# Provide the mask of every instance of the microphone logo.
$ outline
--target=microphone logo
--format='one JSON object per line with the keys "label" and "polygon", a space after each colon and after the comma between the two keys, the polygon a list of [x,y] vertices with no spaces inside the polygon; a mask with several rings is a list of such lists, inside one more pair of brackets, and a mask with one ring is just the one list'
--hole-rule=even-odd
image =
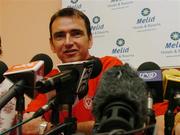
{"label": "microphone logo", "polygon": [[8,69],[8,72],[13,72],[25,70],[31,69],[35,67],[35,66],[39,64],[39,62],[37,61],[29,63],[26,64],[23,64],[15,65]]}
{"label": "microphone logo", "polygon": [[155,72],[143,72],[145,73],[141,73],[140,72],[139,77],[145,80],[152,79],[157,77],[157,73]]}
{"label": "microphone logo", "polygon": [[146,82],[161,81],[162,79],[162,75],[161,70],[148,70],[150,71],[146,70],[148,71],[139,71],[137,72],[139,77],[145,81]]}

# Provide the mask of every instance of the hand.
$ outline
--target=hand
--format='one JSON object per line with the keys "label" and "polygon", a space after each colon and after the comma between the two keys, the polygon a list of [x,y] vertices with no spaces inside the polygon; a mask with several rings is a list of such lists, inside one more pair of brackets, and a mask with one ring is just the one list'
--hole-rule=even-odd
{"label": "hand", "polygon": [[175,129],[175,135],[180,135],[180,112],[178,112],[175,117],[175,126],[174,131]]}
{"label": "hand", "polygon": [[[27,123],[22,126],[22,134],[25,135],[37,135],[39,131],[39,129],[38,128],[40,123],[42,122],[41,117],[37,117],[39,118],[34,119]],[[27,119],[31,117],[32,117],[33,113],[34,112],[29,112],[31,113],[25,113],[23,117],[25,118],[23,119]]]}
{"label": "hand", "polygon": [[94,126],[94,121],[88,121],[84,122],[79,122],[77,125],[77,132],[85,133],[87,135],[92,135],[92,130]]}

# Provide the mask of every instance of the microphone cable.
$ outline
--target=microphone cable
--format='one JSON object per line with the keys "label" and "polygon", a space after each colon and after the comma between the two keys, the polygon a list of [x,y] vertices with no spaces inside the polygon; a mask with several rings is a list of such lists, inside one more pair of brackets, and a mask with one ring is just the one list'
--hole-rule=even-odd
{"label": "microphone cable", "polygon": [[[18,123],[10,128],[2,132],[0,132],[0,135],[3,135],[7,133],[20,126],[38,117],[42,115],[42,113],[43,115],[45,111],[42,111],[42,109],[38,109],[40,110],[36,112],[32,115],[33,116],[23,121]],[[51,102],[50,101],[50,103],[51,103]]]}

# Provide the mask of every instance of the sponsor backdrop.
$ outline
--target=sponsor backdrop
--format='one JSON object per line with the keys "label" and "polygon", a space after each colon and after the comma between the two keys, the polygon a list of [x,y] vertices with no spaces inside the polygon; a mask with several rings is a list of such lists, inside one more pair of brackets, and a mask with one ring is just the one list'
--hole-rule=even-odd
{"label": "sponsor backdrop", "polygon": [[94,47],[90,50],[92,54],[100,57],[106,55],[111,55],[115,56],[119,58],[123,61],[128,63],[136,68],[141,64],[148,61],[152,61],[156,63],[161,67],[172,66],[180,66],[180,0],[62,0],[62,7],[72,7],[80,10],[84,12],[89,18],[91,22],[91,26],[94,39]]}

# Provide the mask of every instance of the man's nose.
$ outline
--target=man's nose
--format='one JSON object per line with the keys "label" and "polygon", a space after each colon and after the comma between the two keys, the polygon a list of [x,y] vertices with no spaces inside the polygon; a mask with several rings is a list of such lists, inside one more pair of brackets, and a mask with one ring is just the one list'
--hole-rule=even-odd
{"label": "man's nose", "polygon": [[66,38],[65,43],[68,45],[73,43],[72,40],[71,35],[70,34],[66,34]]}

